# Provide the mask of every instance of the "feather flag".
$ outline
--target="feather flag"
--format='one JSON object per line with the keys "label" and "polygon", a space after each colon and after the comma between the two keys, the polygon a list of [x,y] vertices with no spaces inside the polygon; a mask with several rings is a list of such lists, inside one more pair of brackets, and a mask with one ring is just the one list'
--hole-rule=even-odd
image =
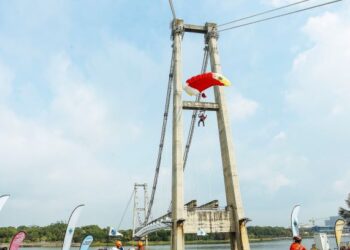
{"label": "feather flag", "polygon": [[300,207],[300,205],[295,205],[293,209],[291,215],[291,225],[293,236],[293,237],[298,236],[299,236],[299,225],[298,218]]}
{"label": "feather flag", "polygon": [[83,205],[78,205],[73,211],[69,219],[68,225],[66,231],[63,245],[62,250],[69,250],[71,245],[72,240],[77,222],[79,218],[81,211],[81,209],[85,206]]}
{"label": "feather flag", "polygon": [[345,225],[345,221],[342,219],[338,219],[335,224],[335,233],[336,243],[339,249],[340,245],[342,236],[342,232]]}
{"label": "feather flag", "polygon": [[23,231],[22,231],[18,232],[18,233],[14,235],[10,244],[9,250],[18,250],[23,242],[26,236],[26,233]]}
{"label": "feather flag", "polygon": [[80,248],[80,250],[88,250],[93,241],[93,237],[90,235],[89,235],[85,237],[82,242]]}
{"label": "feather flag", "polygon": [[110,227],[109,232],[109,234],[107,235],[117,237],[119,236],[122,237],[124,236],[115,229],[116,228]]}
{"label": "feather flag", "polygon": [[0,212],[7,201],[10,196],[8,195],[4,195],[0,196]]}

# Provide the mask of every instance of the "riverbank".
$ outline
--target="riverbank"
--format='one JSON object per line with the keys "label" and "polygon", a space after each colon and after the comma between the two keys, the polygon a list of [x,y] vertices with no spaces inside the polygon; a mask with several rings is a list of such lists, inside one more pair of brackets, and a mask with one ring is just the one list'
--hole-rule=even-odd
{"label": "riverbank", "polygon": [[[40,242],[23,242],[22,247],[28,248],[32,247],[41,248],[61,248],[62,246],[62,242],[47,242],[44,241]],[[196,244],[204,245],[223,244],[227,244],[230,242],[227,240],[196,240],[194,241],[186,241],[187,246],[188,245],[198,245]],[[270,237],[268,238],[256,238],[250,239],[250,243],[262,242],[277,241],[286,240],[290,240],[290,237]],[[114,246],[114,242],[104,243],[106,242],[94,242],[91,247],[101,247],[101,248]],[[148,245],[153,246],[161,246],[170,245],[170,241],[150,241],[149,240]],[[132,246],[136,245],[136,241],[125,241],[122,245],[128,246]],[[10,242],[6,243],[0,243],[0,247],[8,247],[9,243]],[[72,247],[80,247],[80,243],[72,243]]]}

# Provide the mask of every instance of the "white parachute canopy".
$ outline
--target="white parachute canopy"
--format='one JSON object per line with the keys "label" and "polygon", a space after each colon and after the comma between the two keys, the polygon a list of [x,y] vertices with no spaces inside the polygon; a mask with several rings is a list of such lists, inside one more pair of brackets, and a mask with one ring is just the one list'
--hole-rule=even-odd
{"label": "white parachute canopy", "polygon": [[71,245],[72,240],[77,222],[79,218],[81,211],[81,210],[85,205],[82,204],[82,205],[77,206],[73,211],[69,219],[68,225],[66,231],[63,245],[62,250],[69,250]]}
{"label": "white parachute canopy", "polygon": [[0,197],[0,211],[1,211],[6,202],[10,196],[11,195],[3,195],[1,196]]}
{"label": "white parachute canopy", "polygon": [[299,236],[299,225],[298,218],[300,207],[300,205],[296,205],[296,207],[295,205],[292,211],[291,218],[291,225],[293,236],[293,237],[295,236]]}

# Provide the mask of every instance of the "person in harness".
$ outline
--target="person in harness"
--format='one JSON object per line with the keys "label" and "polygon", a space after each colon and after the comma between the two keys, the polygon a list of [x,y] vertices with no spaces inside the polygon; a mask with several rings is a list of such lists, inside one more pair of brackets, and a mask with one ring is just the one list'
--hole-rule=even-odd
{"label": "person in harness", "polygon": [[207,117],[207,114],[206,116],[204,111],[200,111],[199,115],[198,116],[199,119],[198,124],[198,128],[202,122],[203,126],[204,128],[205,126],[205,122],[204,122]]}
{"label": "person in harness", "polygon": [[301,244],[302,238],[299,236],[294,236],[293,239],[294,242],[291,244],[290,249],[291,250],[306,250],[306,248]]}

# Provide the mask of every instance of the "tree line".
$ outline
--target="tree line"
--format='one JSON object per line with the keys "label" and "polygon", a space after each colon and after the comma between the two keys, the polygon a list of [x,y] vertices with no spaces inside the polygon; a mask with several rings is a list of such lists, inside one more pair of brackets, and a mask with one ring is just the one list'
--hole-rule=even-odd
{"label": "tree line", "polygon": [[[26,242],[59,242],[63,241],[67,225],[61,221],[47,226],[29,226],[9,227],[4,227],[0,228],[0,243],[8,243],[17,231],[24,231],[27,233]],[[108,237],[109,228],[102,228],[97,225],[87,225],[89,226],[77,227],[75,230],[73,241],[75,243],[79,243],[87,235],[91,234],[94,238],[94,242],[105,243],[111,243],[116,239]],[[291,230],[283,227],[259,226],[248,226],[248,234],[250,239],[278,238],[283,237],[291,237]],[[216,241],[214,240],[225,241],[229,240],[229,235],[226,233],[213,233],[206,236],[198,236],[195,234],[188,234],[185,236],[186,241],[207,240]],[[159,242],[160,241],[170,241],[170,231],[164,230],[152,233],[148,237],[149,241]],[[132,229],[120,230],[123,235],[122,240],[125,242],[132,241]],[[310,233],[306,231],[302,231],[302,235],[306,236]]]}

